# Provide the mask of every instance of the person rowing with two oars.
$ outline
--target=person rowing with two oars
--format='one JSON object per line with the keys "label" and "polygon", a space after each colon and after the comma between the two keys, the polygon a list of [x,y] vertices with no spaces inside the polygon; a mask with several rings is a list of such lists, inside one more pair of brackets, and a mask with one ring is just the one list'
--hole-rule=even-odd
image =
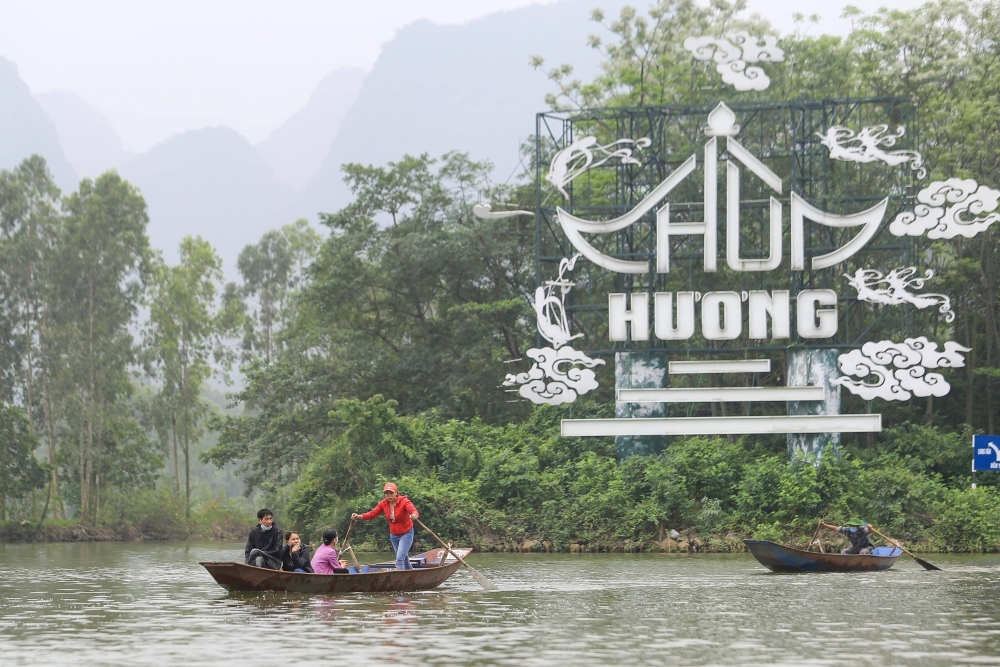
{"label": "person rowing with two oars", "polygon": [[351,519],[371,520],[384,513],[388,521],[391,542],[396,555],[396,570],[412,569],[409,559],[408,554],[413,542],[414,534],[413,519],[419,518],[419,513],[411,501],[405,496],[398,494],[397,486],[390,482],[385,484],[383,489],[384,497],[371,511],[361,514],[353,513]]}
{"label": "person rowing with two oars", "polygon": [[837,526],[820,521],[820,526],[827,529],[837,532],[846,536],[850,542],[851,545],[842,550],[841,554],[852,555],[871,555],[873,551],[874,546],[868,535],[875,530],[866,522],[856,517],[851,517],[844,526]]}

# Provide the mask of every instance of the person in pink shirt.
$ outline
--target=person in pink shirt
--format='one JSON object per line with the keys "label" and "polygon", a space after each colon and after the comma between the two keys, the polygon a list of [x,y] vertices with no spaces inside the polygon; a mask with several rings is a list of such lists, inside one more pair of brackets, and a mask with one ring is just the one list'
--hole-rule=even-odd
{"label": "person in pink shirt", "polygon": [[348,569],[341,564],[336,547],[338,539],[338,533],[336,529],[331,528],[324,531],[322,544],[317,549],[315,554],[312,559],[311,563],[313,570],[316,574],[336,574],[348,573]]}

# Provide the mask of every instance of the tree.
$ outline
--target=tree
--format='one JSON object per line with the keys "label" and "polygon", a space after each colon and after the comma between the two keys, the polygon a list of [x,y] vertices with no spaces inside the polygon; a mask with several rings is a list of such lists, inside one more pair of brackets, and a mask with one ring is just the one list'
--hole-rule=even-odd
{"label": "tree", "polygon": [[56,294],[53,311],[58,331],[55,341],[64,370],[60,377],[65,424],[63,431],[67,446],[75,449],[66,452],[65,463],[76,471],[79,495],[78,504],[81,520],[96,523],[99,511],[100,485],[106,429],[114,420],[133,420],[130,400],[134,391],[129,372],[136,360],[136,346],[129,328],[135,324],[149,272],[149,246],[146,232],[147,218],[145,202],[135,188],[111,171],[94,180],[84,179],[77,192],[64,199],[64,229],[54,255],[53,272]]}
{"label": "tree", "polygon": [[0,331],[3,343],[0,347],[0,400],[20,402],[31,433],[43,439],[47,448],[50,477],[49,499],[54,499],[57,514],[65,515],[60,495],[56,447],[56,402],[54,378],[57,368],[52,342],[52,311],[53,305],[52,254],[61,232],[61,221],[58,210],[59,194],[43,158],[33,155],[12,171],[0,171],[0,295]]}
{"label": "tree", "polygon": [[[204,456],[217,465],[242,460],[249,487],[277,491],[296,478],[317,448],[331,435],[328,414],[339,397],[366,399],[381,394],[397,402],[404,415],[432,409],[458,418],[479,415],[494,422],[518,414],[498,387],[506,369],[502,361],[518,357],[534,336],[527,297],[533,290],[532,253],[533,233],[521,220],[481,220],[470,213],[479,193],[487,192],[488,165],[471,162],[466,155],[452,153],[439,160],[407,156],[384,167],[353,165],[343,167],[356,201],[339,212],[322,216],[332,234],[325,240],[298,296],[288,302],[293,314],[278,336],[281,352],[270,361],[244,364],[246,386],[232,398],[243,404],[246,414],[218,419],[219,444]],[[511,191],[507,201],[529,196],[526,191]]]}
{"label": "tree", "polygon": [[207,407],[201,397],[204,382],[213,374],[209,361],[213,346],[220,334],[215,303],[222,279],[221,260],[207,241],[188,236],[180,243],[180,262],[174,267],[157,264],[152,283],[149,326],[147,338],[161,382],[157,398],[166,419],[157,422],[162,430],[168,425],[172,440],[175,477],[175,489],[179,490],[178,441],[184,454],[185,466],[185,513],[190,516],[190,450],[192,441],[200,438]]}
{"label": "tree", "polygon": [[37,440],[33,433],[25,412],[19,408],[0,403],[0,520],[6,520],[6,509],[8,500],[16,500],[34,490],[45,486],[47,476],[45,468],[40,465],[34,456]]}
{"label": "tree", "polygon": [[255,321],[261,330],[250,329],[244,344],[252,358],[252,350],[262,352],[264,363],[269,364],[272,359],[275,330],[286,315],[285,311],[289,304],[289,297],[300,285],[304,275],[305,266],[313,260],[320,243],[320,236],[303,218],[279,229],[266,232],[258,243],[245,246],[238,257],[238,268],[242,278],[244,296],[256,300],[257,309],[248,321],[252,325]]}

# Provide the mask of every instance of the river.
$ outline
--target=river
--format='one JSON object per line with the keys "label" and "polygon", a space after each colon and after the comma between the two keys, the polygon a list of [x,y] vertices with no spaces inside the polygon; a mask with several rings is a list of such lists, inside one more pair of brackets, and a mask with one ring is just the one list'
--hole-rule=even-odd
{"label": "river", "polygon": [[287,594],[228,594],[197,563],[203,560],[233,560],[242,556],[242,545],[230,543],[65,543],[30,545],[0,545],[0,663],[4,665],[252,665],[315,664],[322,659],[354,667],[377,663],[385,665],[665,665],[939,665],[1000,663],[1000,556],[930,556],[945,571],[926,572],[904,556],[889,572],[865,574],[774,575],[747,556],[473,554],[471,563],[501,588],[486,593],[462,570],[436,591],[393,596],[351,595],[336,598]]}

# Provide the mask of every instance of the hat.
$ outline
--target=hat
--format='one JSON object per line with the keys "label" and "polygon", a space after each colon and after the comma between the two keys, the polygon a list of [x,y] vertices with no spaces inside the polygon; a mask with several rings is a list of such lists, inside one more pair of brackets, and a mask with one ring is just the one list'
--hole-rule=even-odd
{"label": "hat", "polygon": [[388,482],[384,485],[383,490],[383,492],[388,491],[398,492],[397,491],[397,487],[394,483]]}
{"label": "hat", "polygon": [[866,522],[859,518],[855,517],[851,517],[845,524],[847,526],[852,526],[861,527],[865,526],[867,522]]}

